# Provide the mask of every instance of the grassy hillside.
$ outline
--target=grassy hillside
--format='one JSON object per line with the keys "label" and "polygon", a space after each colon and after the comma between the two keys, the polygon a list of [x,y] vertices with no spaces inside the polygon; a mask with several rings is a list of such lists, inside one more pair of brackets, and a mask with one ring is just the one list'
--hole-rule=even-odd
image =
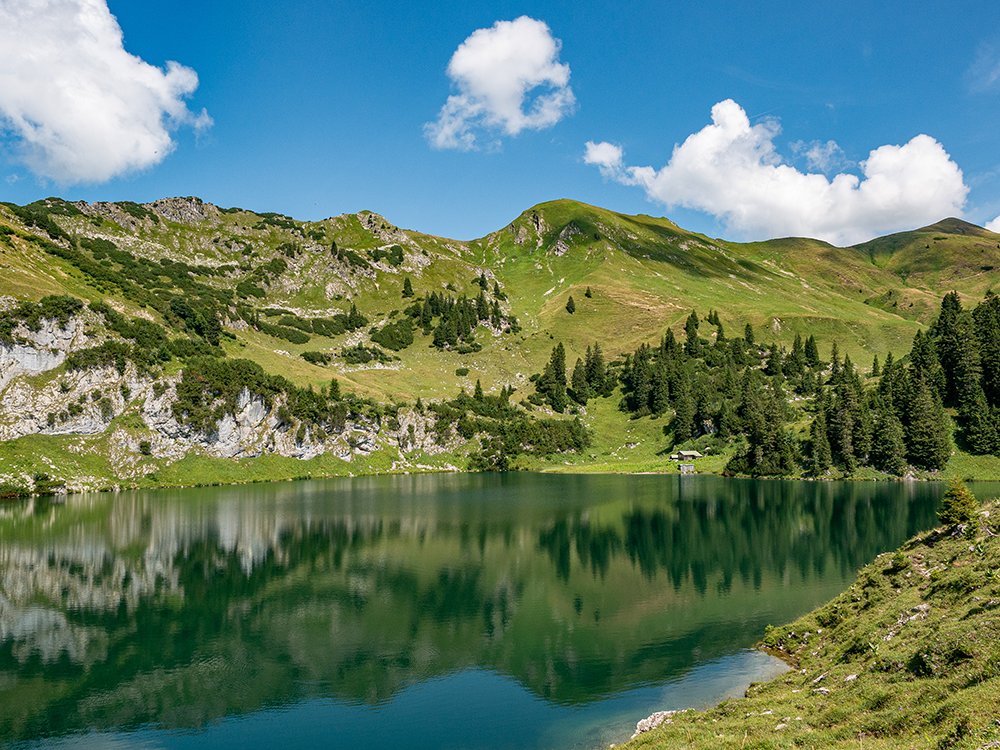
{"label": "grassy hillside", "polygon": [[[663,217],[629,216],[565,199],[541,204],[517,216],[508,226],[477,240],[461,242],[401,229],[380,215],[365,211],[306,223],[283,215],[217,207],[195,198],[169,198],[150,203],[73,203],[51,198],[23,207],[0,203],[0,294],[21,302],[64,293],[88,302],[106,301],[115,312],[161,325],[171,337],[217,338],[225,355],[248,359],[300,386],[321,389],[335,376],[347,391],[385,403],[448,399],[480,382],[486,394],[512,387],[514,404],[532,394],[531,374],[541,372],[556,342],[564,343],[568,368],[596,342],[610,361],[660,338],[669,326],[680,336],[692,309],[703,317],[713,309],[731,339],[751,323],[759,343],[790,348],[795,336],[816,336],[824,359],[834,342],[862,368],[892,352],[897,359],[909,351],[915,333],[933,321],[945,293],[954,289],[971,305],[1000,280],[1000,236],[956,219],[844,249],[804,237],[735,244],[689,232]],[[587,454],[525,461],[532,468],[663,470],[666,445],[660,420],[645,418],[623,423],[615,397],[591,401],[579,414],[595,435]],[[444,318],[421,322],[414,308],[433,297],[455,301],[483,299],[493,316],[475,321],[467,339],[435,346],[435,330]],[[374,344],[380,330],[413,319],[413,343],[395,350]],[[1000,475],[1000,462],[959,455],[948,470],[979,476]],[[198,315],[219,320],[216,335],[201,330]],[[377,356],[366,362],[351,357],[359,344]],[[463,464],[465,453],[443,457],[441,465]],[[704,469],[720,470],[727,457],[718,454]],[[27,454],[47,454],[43,435]],[[365,323],[343,327],[354,310]],[[274,477],[304,474],[286,466]],[[164,373],[181,368],[177,359],[163,366]],[[192,315],[171,305],[189,301]],[[328,467],[328,473],[342,473],[347,467]]]}
{"label": "grassy hillside", "polygon": [[867,748],[990,748],[1000,742],[1000,626],[995,615],[1000,602],[1000,544],[997,522],[1000,505],[995,499],[982,507],[982,528],[976,533],[959,526],[943,527],[914,537],[895,553],[884,554],[860,571],[851,588],[823,607],[789,625],[770,630],[764,643],[794,666],[790,672],[768,684],[752,684],[745,699],[730,701],[708,711],[671,715],[669,722],[627,744],[628,748],[777,748],[782,747]]}
{"label": "grassy hillside", "polygon": [[[717,309],[728,330],[736,334],[749,321],[763,340],[789,345],[796,334],[813,334],[828,346],[837,339],[842,352],[865,364],[874,354],[905,353],[916,330],[931,320],[945,292],[956,289],[969,299],[978,298],[1000,278],[1000,236],[952,218],[920,230],[881,238],[854,248],[835,248],[820,241],[792,238],[740,245],[687,232],[666,219],[621,214],[567,200],[541,204],[519,215],[508,227],[473,242],[459,242],[399,229],[379,215],[366,212],[305,223],[278,215],[219,208],[193,199],[167,199],[151,204],[71,204],[49,198],[27,208],[49,218],[66,236],[54,238],[0,206],[0,256],[5,272],[0,292],[22,299],[64,292],[87,300],[121,296],[121,290],[104,287],[31,242],[32,235],[66,245],[85,239],[110,241],[138,258],[179,260],[201,269],[223,269],[218,276],[198,276],[198,281],[217,288],[234,288],[244,280],[264,293],[244,300],[257,308],[287,309],[305,317],[345,313],[353,303],[376,326],[411,302],[400,295],[404,279],[409,276],[417,299],[431,291],[474,297],[479,289],[473,282],[483,271],[507,298],[502,307],[517,316],[523,330],[516,336],[479,336],[482,352],[469,355],[428,351],[429,337],[418,336],[415,345],[400,353],[401,364],[389,369],[341,368],[356,387],[376,395],[409,397],[430,387],[453,389],[468,382],[453,374],[464,365],[488,387],[522,382],[525,375],[538,370],[551,347],[550,338],[565,341],[571,362],[595,341],[612,355],[658,339],[667,325],[679,328],[689,311]],[[298,359],[303,350],[335,350],[358,337],[314,338],[301,346],[252,330],[238,335],[240,355],[281,371],[300,384],[328,381],[328,371]],[[403,263],[374,262],[372,252],[397,245],[403,249]],[[279,274],[260,271],[277,258],[288,266]],[[578,308],[572,316],[564,309],[571,294]],[[139,311],[129,299],[120,300],[125,311]]]}

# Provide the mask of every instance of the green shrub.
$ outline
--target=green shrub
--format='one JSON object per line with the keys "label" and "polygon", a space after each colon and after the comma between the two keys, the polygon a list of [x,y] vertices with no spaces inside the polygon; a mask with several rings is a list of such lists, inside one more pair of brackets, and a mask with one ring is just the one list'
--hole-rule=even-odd
{"label": "green shrub", "polygon": [[301,353],[301,357],[312,364],[323,366],[329,365],[332,360],[332,356],[327,353],[316,351],[307,351]]}
{"label": "green shrub", "polygon": [[405,315],[395,323],[387,324],[381,328],[372,332],[371,341],[393,351],[399,351],[411,345],[414,340],[412,319]]}
{"label": "green shrub", "polygon": [[397,245],[392,245],[389,249],[377,248],[372,251],[372,257],[375,262],[384,261],[389,265],[396,267],[402,264],[404,258],[402,246]]}
{"label": "green shrub", "polygon": [[942,499],[942,506],[938,513],[939,519],[943,525],[952,526],[963,524],[967,524],[969,528],[969,533],[974,533],[978,528],[979,521],[978,510],[978,504],[974,495],[961,480],[956,480],[949,487]]}

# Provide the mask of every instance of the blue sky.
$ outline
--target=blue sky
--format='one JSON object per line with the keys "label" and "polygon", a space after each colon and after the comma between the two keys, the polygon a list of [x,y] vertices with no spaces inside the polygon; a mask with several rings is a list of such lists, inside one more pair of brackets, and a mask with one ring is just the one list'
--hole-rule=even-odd
{"label": "blue sky", "polygon": [[[1000,6],[989,2],[691,3],[598,2],[398,3],[167,2],[143,3],[97,0],[0,0],[0,199],[23,204],[53,194],[71,199],[151,201],[164,196],[195,195],[219,205],[281,212],[307,221],[369,208],[403,227],[465,240],[499,229],[535,202],[567,197],[624,212],[668,216],[686,228],[736,240],[809,233],[842,244],[956,215],[983,225],[1000,217]],[[461,137],[443,137],[439,117],[450,96]],[[115,49],[114,28],[120,28],[125,51],[145,65]]]}

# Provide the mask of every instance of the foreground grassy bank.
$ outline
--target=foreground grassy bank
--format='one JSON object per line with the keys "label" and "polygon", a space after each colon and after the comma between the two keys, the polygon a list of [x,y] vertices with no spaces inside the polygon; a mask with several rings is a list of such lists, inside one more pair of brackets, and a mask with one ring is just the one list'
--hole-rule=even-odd
{"label": "foreground grassy bank", "polygon": [[828,604],[786,626],[769,630],[763,644],[787,660],[794,669],[769,684],[752,684],[744,699],[728,701],[708,711],[680,713],[629,743],[628,748],[738,748],[742,750],[785,747],[828,748],[1000,748],[1000,535],[1000,501],[992,499],[979,510],[979,524],[945,526],[914,537],[894,553],[884,554],[860,571],[853,586]]}

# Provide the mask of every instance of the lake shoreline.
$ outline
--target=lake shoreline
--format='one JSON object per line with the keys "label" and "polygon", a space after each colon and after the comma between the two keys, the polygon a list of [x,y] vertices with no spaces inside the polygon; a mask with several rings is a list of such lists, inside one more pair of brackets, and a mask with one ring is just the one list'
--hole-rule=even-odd
{"label": "lake shoreline", "polygon": [[770,629],[757,647],[786,661],[792,670],[766,683],[751,684],[743,698],[722,703],[702,711],[677,712],[623,746],[665,750],[681,743],[704,750],[743,748],[749,740],[756,746],[786,745],[855,748],[859,742],[875,748],[916,747],[992,747],[1000,744],[1000,663],[994,647],[998,629],[990,612],[1000,605],[1000,531],[994,519],[1000,518],[1000,497],[979,505],[980,531],[971,524],[936,528],[921,533],[862,568],[847,591],[787,625]]}
{"label": "lake shoreline", "polygon": [[[378,471],[341,474],[313,475],[228,482],[207,482],[172,484],[141,483],[137,485],[109,486],[92,489],[69,489],[61,485],[51,492],[26,492],[22,494],[0,495],[0,503],[27,498],[51,497],[57,498],[83,494],[110,492],[129,492],[149,490],[188,489],[282,483],[368,477],[451,474],[531,473],[557,475],[601,476],[713,476],[726,479],[741,479],[759,481],[831,483],[838,482],[853,482],[862,483],[877,482],[897,484],[906,483],[948,482],[958,478],[953,476],[926,476],[910,475],[902,477],[887,475],[875,477],[842,476],[838,477],[784,476],[754,477],[711,472],[699,472],[684,474],[674,471],[586,471],[586,464],[572,467],[534,468],[504,472],[480,472],[450,468],[396,471]],[[964,477],[965,482],[1000,482],[998,477]]]}

